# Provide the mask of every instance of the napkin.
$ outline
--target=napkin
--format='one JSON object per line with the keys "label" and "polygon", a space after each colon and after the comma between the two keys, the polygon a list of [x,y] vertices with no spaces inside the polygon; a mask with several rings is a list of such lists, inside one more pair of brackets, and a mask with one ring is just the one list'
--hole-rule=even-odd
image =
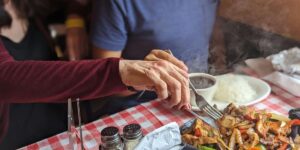
{"label": "napkin", "polygon": [[280,53],[268,56],[266,59],[270,61],[275,69],[276,70],[281,71],[288,74],[299,74],[300,76],[300,50],[298,47],[294,47],[294,48],[289,49],[281,52]]}
{"label": "napkin", "polygon": [[136,150],[181,150],[182,148],[182,146],[177,146],[180,145],[182,143],[181,138],[180,129],[179,131],[179,126],[176,122],[172,122],[153,131],[145,136],[138,145],[135,149]]}
{"label": "napkin", "polygon": [[[285,51],[276,55],[272,55],[268,57],[266,58],[268,59],[263,58],[259,58],[251,59],[246,60],[245,63],[259,75],[259,77],[276,85],[284,89],[290,93],[296,96],[300,97],[300,91],[299,93],[300,85],[300,79],[297,74],[300,70],[297,65],[300,65],[294,57],[290,56],[292,54],[298,53],[298,48],[294,49],[290,49],[293,51]],[[300,61],[300,53],[299,51],[299,56],[297,56]],[[286,60],[288,59],[293,59],[295,60]],[[284,71],[282,72],[279,71]]]}

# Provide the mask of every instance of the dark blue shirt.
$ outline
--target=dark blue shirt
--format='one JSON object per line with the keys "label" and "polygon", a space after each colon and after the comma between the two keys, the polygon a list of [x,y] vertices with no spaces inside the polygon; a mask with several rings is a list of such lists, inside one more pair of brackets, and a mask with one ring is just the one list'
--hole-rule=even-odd
{"label": "dark blue shirt", "polygon": [[116,51],[122,51],[122,57],[129,59],[142,59],[153,49],[171,49],[174,55],[185,62],[188,66],[191,72],[206,71],[207,65],[209,42],[216,14],[217,0],[96,0],[93,14],[92,25],[92,42],[96,47]]}

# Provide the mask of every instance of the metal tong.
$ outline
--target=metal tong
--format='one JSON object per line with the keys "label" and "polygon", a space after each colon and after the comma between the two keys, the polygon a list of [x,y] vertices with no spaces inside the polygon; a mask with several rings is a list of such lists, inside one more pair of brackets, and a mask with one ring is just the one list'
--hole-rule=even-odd
{"label": "metal tong", "polygon": [[[72,99],[70,98],[69,97],[68,102],[68,131],[70,144],[72,147],[73,150],[74,148],[74,139],[72,131],[72,128],[75,128],[74,119],[72,104]],[[81,145],[81,150],[84,150],[82,134],[82,127],[81,120],[80,103],[79,104],[80,99],[78,98],[76,99],[77,105],[77,109],[79,129]]]}

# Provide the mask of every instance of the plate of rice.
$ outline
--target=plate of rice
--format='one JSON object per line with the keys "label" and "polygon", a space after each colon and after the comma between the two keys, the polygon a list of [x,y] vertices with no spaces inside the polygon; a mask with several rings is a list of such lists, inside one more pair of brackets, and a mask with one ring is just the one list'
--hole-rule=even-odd
{"label": "plate of rice", "polygon": [[[233,103],[238,106],[244,105],[245,106],[251,105],[259,102],[263,100],[270,94],[271,90],[270,86],[264,81],[260,79],[253,77],[244,75],[234,74],[226,74],[224,75],[216,76],[217,80],[217,88],[211,101],[207,101],[212,105],[216,105],[221,110],[225,108],[228,104]],[[192,93],[191,98],[195,98],[193,94]],[[193,107],[194,111],[198,109]]]}

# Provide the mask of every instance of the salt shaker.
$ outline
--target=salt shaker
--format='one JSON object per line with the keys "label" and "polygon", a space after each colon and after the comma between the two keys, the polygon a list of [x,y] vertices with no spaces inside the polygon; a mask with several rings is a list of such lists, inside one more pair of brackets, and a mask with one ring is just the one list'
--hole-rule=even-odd
{"label": "salt shaker", "polygon": [[122,142],[121,137],[120,137],[118,128],[110,126],[105,128],[101,131],[101,138],[102,144],[100,145],[100,149],[103,150],[123,150],[124,146]]}
{"label": "salt shaker", "polygon": [[141,128],[142,127],[138,124],[128,124],[130,125],[126,125],[123,129],[124,148],[124,150],[134,150],[134,149],[138,144],[142,138],[143,136]]}

